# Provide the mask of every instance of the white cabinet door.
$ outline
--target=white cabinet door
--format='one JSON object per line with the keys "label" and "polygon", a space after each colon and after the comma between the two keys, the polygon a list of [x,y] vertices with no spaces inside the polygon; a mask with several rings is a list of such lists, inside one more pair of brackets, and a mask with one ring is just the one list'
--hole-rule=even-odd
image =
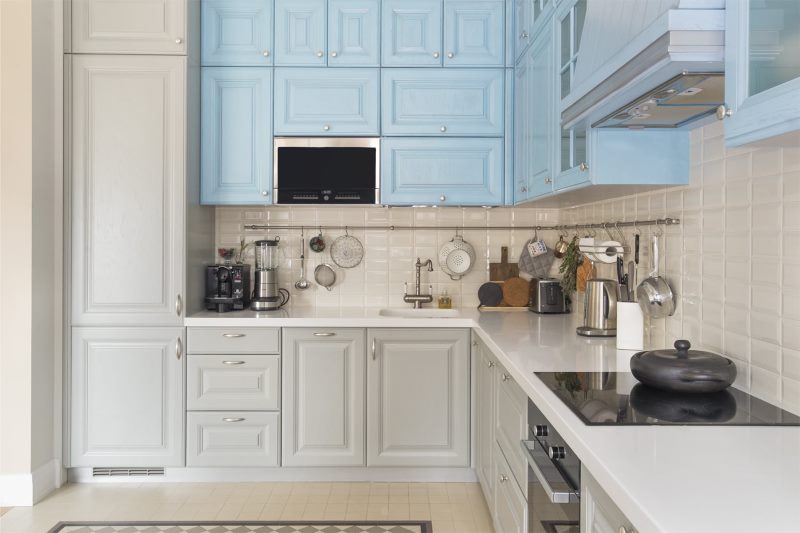
{"label": "white cabinet door", "polygon": [[482,342],[476,340],[473,344],[474,353],[477,398],[475,403],[476,413],[476,471],[487,501],[491,508],[491,499],[494,493],[495,478],[492,471],[493,467],[493,454],[495,443],[495,382],[496,364],[491,354]]}
{"label": "white cabinet door", "polygon": [[183,423],[184,404],[183,375],[183,328],[107,328],[73,328],[70,376],[70,458],[72,467],[141,467],[182,466],[184,454]]}
{"label": "white cabinet door", "polygon": [[187,15],[187,0],[72,0],[72,47],[74,53],[103,53],[186,54]]}
{"label": "white cabinet door", "polygon": [[495,434],[496,440],[509,465],[512,475],[512,483],[516,482],[523,494],[527,495],[527,477],[528,469],[526,457],[520,442],[528,438],[527,413],[528,399],[524,392],[504,368],[500,367],[495,373],[496,377],[495,418]]}
{"label": "white cabinet door", "polygon": [[279,410],[280,368],[280,358],[276,355],[190,355],[187,364],[187,409],[192,411],[231,410]]}
{"label": "white cabinet door", "polygon": [[275,412],[188,412],[187,417],[187,467],[279,467],[278,436],[280,415]]}
{"label": "white cabinet door", "polygon": [[161,325],[183,325],[182,301],[184,247],[185,117],[186,57],[142,56],[74,55],[72,62],[72,131],[71,135],[72,237],[72,325]]}
{"label": "white cabinet door", "polygon": [[581,531],[585,533],[616,533],[624,531],[630,533],[636,533],[636,529],[608,495],[591,475],[585,467],[581,469],[580,513]]}
{"label": "white cabinet door", "polygon": [[283,401],[282,466],[363,466],[365,455],[364,447],[365,355],[365,329],[333,329],[285,328],[283,335]]}
{"label": "white cabinet door", "polygon": [[499,447],[496,443],[493,448],[493,471],[495,479],[495,491],[492,511],[496,532],[501,533],[524,533],[528,531],[527,524],[528,505],[525,497],[513,480],[511,469]]}
{"label": "white cabinet door", "polygon": [[469,436],[469,331],[465,329],[370,329],[368,334],[367,389],[367,465],[375,466],[470,466]]}

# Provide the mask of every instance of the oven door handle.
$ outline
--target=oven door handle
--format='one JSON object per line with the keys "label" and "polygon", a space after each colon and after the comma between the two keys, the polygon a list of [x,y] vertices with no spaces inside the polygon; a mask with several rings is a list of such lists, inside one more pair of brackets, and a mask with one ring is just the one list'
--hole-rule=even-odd
{"label": "oven door handle", "polygon": [[[524,440],[520,442],[525,454],[529,465],[551,502],[557,504],[561,504],[580,503],[580,498],[579,491],[557,491],[552,488],[546,477],[543,473],[534,456],[536,452],[534,448],[538,445],[541,446],[536,439],[532,440]],[[542,448],[542,456],[546,457],[544,450]],[[569,484],[565,479],[564,481],[568,486]],[[548,462],[551,459],[547,458]]]}

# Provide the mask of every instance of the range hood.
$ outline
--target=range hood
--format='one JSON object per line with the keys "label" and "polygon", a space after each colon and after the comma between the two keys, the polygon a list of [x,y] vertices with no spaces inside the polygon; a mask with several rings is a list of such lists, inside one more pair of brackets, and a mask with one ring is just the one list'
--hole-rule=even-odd
{"label": "range hood", "polygon": [[586,17],[576,64],[572,90],[561,102],[561,123],[563,127],[677,128],[710,114],[724,101],[724,0],[588,0]]}

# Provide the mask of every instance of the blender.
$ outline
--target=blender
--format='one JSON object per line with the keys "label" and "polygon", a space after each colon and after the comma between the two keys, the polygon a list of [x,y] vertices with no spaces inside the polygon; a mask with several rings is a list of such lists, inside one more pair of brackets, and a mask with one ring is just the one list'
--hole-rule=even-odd
{"label": "blender", "polygon": [[289,293],[287,289],[279,288],[278,279],[279,255],[278,245],[280,240],[277,236],[274,240],[260,240],[255,242],[255,261],[254,288],[250,308],[256,311],[262,311],[279,309],[289,301]]}

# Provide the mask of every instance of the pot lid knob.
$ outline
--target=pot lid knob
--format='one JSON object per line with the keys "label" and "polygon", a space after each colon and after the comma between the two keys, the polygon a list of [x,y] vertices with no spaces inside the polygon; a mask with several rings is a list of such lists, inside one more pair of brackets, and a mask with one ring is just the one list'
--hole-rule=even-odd
{"label": "pot lid knob", "polygon": [[680,357],[688,357],[688,352],[691,347],[691,343],[687,340],[675,340],[674,346],[677,351],[677,355]]}

